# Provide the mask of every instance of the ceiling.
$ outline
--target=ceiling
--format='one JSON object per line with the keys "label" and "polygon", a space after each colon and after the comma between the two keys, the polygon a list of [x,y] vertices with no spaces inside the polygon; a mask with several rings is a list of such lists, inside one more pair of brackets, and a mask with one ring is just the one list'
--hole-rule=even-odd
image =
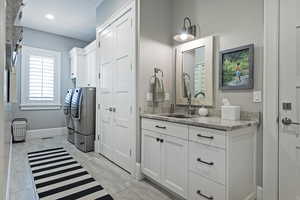
{"label": "ceiling", "polygon": [[[96,21],[96,7],[101,4],[104,0],[28,0],[23,2],[26,4],[23,10],[23,16],[20,25],[26,27],[38,30],[52,33],[74,38],[79,39],[85,41],[91,41],[95,39]],[[51,14],[55,16],[55,20],[50,20],[45,18],[45,14]]]}

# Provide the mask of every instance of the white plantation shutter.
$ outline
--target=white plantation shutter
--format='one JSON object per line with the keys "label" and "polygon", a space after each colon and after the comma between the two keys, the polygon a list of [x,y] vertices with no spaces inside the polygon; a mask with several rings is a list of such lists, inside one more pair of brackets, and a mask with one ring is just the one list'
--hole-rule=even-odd
{"label": "white plantation shutter", "polygon": [[53,101],[54,99],[54,66],[55,58],[51,57],[44,57],[40,56],[30,55],[29,62],[29,99],[34,101],[35,100],[44,100]]}
{"label": "white plantation shutter", "polygon": [[24,109],[45,109],[58,109],[60,105],[60,54],[59,52],[51,51],[29,47],[23,47],[22,58],[22,91],[21,100],[22,98],[21,107]]}

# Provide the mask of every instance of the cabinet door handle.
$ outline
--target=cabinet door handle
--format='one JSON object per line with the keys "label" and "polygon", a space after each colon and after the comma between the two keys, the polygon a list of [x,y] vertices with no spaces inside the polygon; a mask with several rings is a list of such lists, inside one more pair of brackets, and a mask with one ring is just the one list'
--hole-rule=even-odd
{"label": "cabinet door handle", "polygon": [[212,140],[215,138],[212,136],[206,136],[199,134],[197,134],[198,137]]}
{"label": "cabinet door handle", "polygon": [[204,164],[211,166],[214,165],[214,162],[208,162],[204,161],[200,158],[197,158],[197,161]]}
{"label": "cabinet door handle", "polygon": [[165,141],[162,139],[160,139],[160,142],[163,143]]}
{"label": "cabinet door handle", "polygon": [[157,140],[155,141],[160,142],[160,139],[158,138],[155,139]]}
{"label": "cabinet door handle", "polygon": [[161,126],[157,125],[154,127],[161,129],[167,129],[167,127],[165,126]]}
{"label": "cabinet door handle", "polygon": [[200,195],[200,196],[205,198],[209,200],[213,200],[215,198],[213,196],[209,196],[202,194],[200,190],[197,190],[197,194]]}

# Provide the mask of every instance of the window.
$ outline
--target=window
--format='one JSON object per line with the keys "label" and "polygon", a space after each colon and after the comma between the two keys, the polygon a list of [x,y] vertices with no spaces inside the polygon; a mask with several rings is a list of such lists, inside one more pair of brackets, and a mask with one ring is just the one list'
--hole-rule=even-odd
{"label": "window", "polygon": [[21,86],[21,109],[25,110],[40,109],[60,109],[61,106],[60,101],[60,76],[61,54],[60,52],[52,51],[24,46],[23,45],[22,53]]}

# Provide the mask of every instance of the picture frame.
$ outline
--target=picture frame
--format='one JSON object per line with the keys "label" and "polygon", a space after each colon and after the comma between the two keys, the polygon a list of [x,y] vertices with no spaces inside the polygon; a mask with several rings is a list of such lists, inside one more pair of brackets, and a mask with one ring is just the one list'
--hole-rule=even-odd
{"label": "picture frame", "polygon": [[239,90],[254,89],[254,44],[247,45],[236,48],[220,51],[219,58],[220,65],[219,68],[219,88],[222,90]]}

